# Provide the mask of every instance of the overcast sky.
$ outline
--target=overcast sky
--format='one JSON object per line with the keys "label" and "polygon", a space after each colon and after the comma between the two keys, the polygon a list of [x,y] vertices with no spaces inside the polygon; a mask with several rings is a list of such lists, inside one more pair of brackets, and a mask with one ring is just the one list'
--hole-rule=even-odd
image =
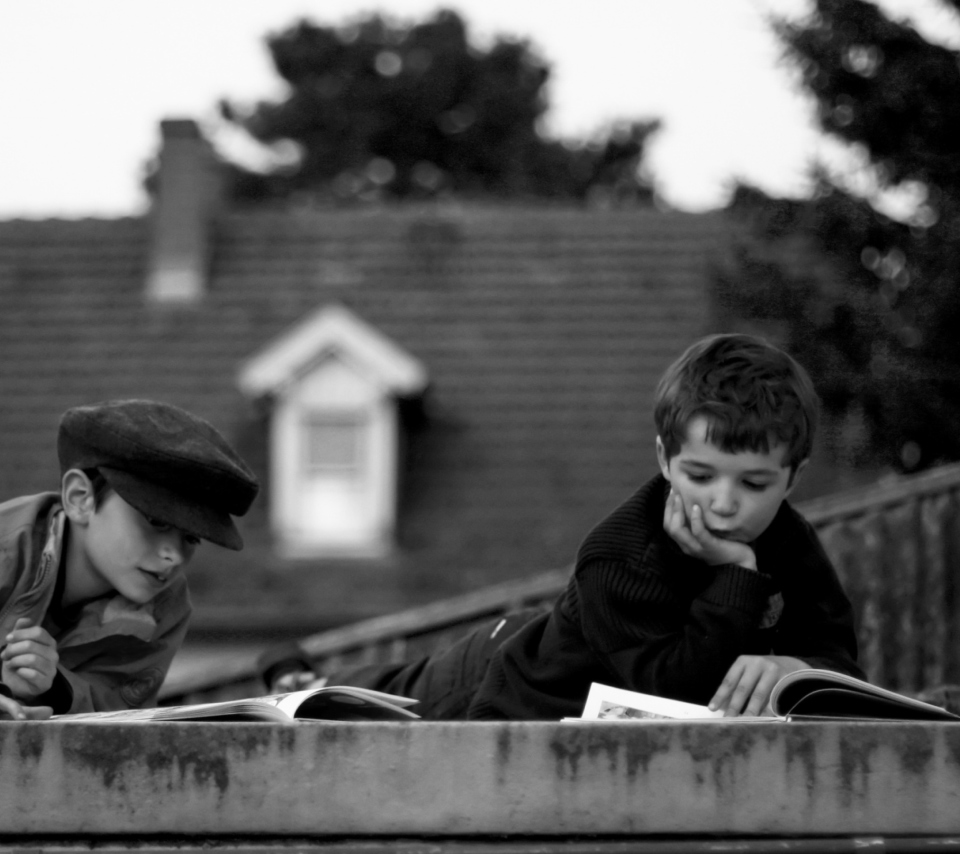
{"label": "overcast sky", "polygon": [[[276,96],[283,90],[264,46],[264,36],[305,17],[324,24],[341,23],[360,13],[377,10],[409,20],[421,20],[441,6],[459,11],[480,43],[498,34],[527,38],[552,67],[548,128],[554,135],[584,137],[617,119],[661,117],[665,127],[651,145],[649,164],[667,202],[696,211],[724,204],[731,180],[737,176],[779,194],[803,193],[808,163],[824,147],[811,124],[811,104],[797,90],[763,19],[772,11],[794,17],[808,10],[808,0],[559,0],[393,0],[141,0],[0,0],[0,94],[4,129],[0,137],[0,218],[140,214],[146,206],[140,182],[144,162],[157,150],[159,120],[166,117],[196,117],[223,152],[248,157],[251,150],[217,120],[215,106],[220,97],[243,103]],[[881,5],[898,17],[911,16],[926,35],[957,43],[960,26],[938,0],[881,0]]]}

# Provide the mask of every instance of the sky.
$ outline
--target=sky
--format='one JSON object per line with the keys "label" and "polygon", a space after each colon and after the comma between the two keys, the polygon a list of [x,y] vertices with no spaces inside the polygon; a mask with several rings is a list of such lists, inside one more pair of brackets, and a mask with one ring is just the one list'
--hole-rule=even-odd
{"label": "sky", "polygon": [[[250,163],[263,158],[254,145],[218,118],[216,105],[222,98],[243,104],[279,98],[284,84],[271,65],[264,37],[305,18],[324,25],[343,23],[374,10],[402,20],[421,21],[441,7],[459,11],[480,46],[498,35],[526,39],[551,66],[546,127],[550,136],[584,139],[619,120],[660,118],[664,127],[650,143],[647,163],[664,200],[675,208],[700,211],[724,205],[734,179],[747,181],[777,195],[801,195],[807,188],[808,168],[815,157],[840,157],[813,127],[813,105],[798,86],[765,22],[771,12],[793,18],[808,12],[810,0],[588,0],[289,0],[0,0],[0,218],[140,215],[147,208],[141,180],[145,163],[156,153],[161,118],[196,118],[221,154]],[[960,46],[960,25],[938,0],[878,0],[887,13],[911,20],[927,37]]]}

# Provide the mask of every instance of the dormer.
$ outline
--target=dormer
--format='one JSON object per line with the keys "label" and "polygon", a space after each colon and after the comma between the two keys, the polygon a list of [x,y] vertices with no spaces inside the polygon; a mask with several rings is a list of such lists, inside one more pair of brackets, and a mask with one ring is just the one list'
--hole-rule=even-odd
{"label": "dormer", "polygon": [[270,520],[278,550],[286,557],[354,556],[371,557],[386,555],[392,547],[396,522],[399,436],[398,400],[422,394],[428,382],[423,364],[344,307],[333,305],[321,308],[249,359],[239,373],[238,384],[250,399],[267,400],[270,406]]}

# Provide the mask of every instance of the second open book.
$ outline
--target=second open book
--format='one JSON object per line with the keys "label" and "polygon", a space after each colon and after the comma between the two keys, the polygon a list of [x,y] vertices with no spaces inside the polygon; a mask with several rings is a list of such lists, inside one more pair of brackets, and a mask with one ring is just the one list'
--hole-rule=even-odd
{"label": "second open book", "polygon": [[[757,718],[726,718],[727,721],[824,720],[834,719],[865,720],[960,721],[960,716],[941,708],[840,673],[818,669],[802,669],[786,675],[777,684],[771,693],[769,715]],[[593,683],[580,720],[723,720],[723,711],[712,711],[707,707]]]}
{"label": "second open book", "polygon": [[55,720],[91,722],[223,721],[269,721],[287,723],[308,720],[367,721],[412,720],[420,717],[407,707],[417,703],[414,699],[354,686],[326,686],[318,688],[251,698],[199,704],[62,715],[54,716]]}

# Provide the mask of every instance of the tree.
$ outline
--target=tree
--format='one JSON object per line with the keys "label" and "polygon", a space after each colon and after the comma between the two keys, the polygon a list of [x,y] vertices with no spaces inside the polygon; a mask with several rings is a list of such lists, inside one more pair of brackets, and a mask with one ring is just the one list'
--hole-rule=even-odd
{"label": "tree", "polygon": [[[743,243],[735,264],[718,276],[719,301],[740,316],[779,323],[790,349],[810,367],[828,413],[847,435],[846,451],[858,462],[881,462],[906,472],[960,457],[960,195],[960,72],[957,52],[925,40],[908,24],[895,22],[866,0],[816,0],[814,14],[799,22],[776,20],[774,26],[804,85],[817,101],[822,130],[857,147],[866,162],[864,170],[875,192],[867,196],[821,166],[815,174],[817,188],[809,200],[772,199],[756,189],[740,186],[730,206],[749,222],[758,241]],[[828,271],[782,261],[787,248],[807,241],[831,262]],[[912,214],[902,222],[880,212],[876,200],[891,191],[908,192],[914,201]],[[960,8],[960,0],[949,0],[953,9]]]}
{"label": "tree", "polygon": [[261,199],[300,193],[335,199],[430,197],[449,193],[471,197],[545,197],[583,199],[596,194],[631,200],[650,200],[653,188],[640,169],[646,141],[659,125],[657,121],[635,122],[616,127],[599,140],[575,144],[546,139],[538,130],[547,107],[545,88],[550,70],[526,41],[499,39],[483,50],[470,44],[465,22],[455,12],[443,11],[417,25],[391,22],[375,14],[344,27],[325,27],[303,21],[267,39],[275,68],[289,86],[289,94],[281,101],[245,107],[223,102],[221,112],[261,142],[294,141],[300,154],[293,168],[262,175],[236,168],[234,188],[238,198]]}

